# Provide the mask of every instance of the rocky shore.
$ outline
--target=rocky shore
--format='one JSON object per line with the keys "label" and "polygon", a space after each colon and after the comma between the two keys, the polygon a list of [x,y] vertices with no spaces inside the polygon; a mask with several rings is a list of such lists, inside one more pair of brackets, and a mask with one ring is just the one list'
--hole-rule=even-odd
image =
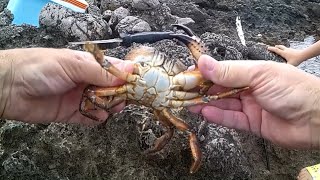
{"label": "rocky shore", "polygon": [[[315,151],[300,151],[283,149],[252,135],[212,124],[206,124],[201,116],[192,114],[186,110],[177,110],[173,112],[193,126],[199,138],[203,155],[203,164],[199,172],[193,175],[188,174],[191,158],[186,134],[178,131],[171,142],[160,152],[152,156],[143,155],[143,151],[151,147],[155,139],[163,133],[163,129],[154,121],[155,117],[146,107],[128,106],[120,113],[115,115],[104,124],[91,128],[73,125],[57,124],[42,124],[32,125],[5,119],[0,121],[0,179],[50,179],[54,180],[77,179],[256,179],[294,179],[301,168],[316,163],[320,163],[320,153]],[[124,34],[148,31],[167,31],[172,30],[171,24],[179,23],[190,27],[209,47],[209,54],[219,60],[257,59],[268,59],[284,63],[284,60],[266,50],[266,45],[282,44],[289,45],[294,41],[302,41],[307,37],[311,36],[318,40],[320,35],[320,1],[290,0],[250,1],[218,0],[212,1],[204,0],[87,0],[90,5],[87,13],[83,14],[73,12],[56,4],[50,3],[44,7],[39,17],[40,27],[26,25],[18,26],[10,24],[14,16],[5,8],[9,0],[0,0],[0,49],[23,47],[47,47],[80,49],[80,47],[68,46],[69,41],[105,39],[124,36]],[[172,59],[185,59],[187,65],[191,63],[187,48],[169,40],[165,40],[149,45],[157,48],[166,53]],[[320,76],[320,58],[315,58],[300,65],[301,70]],[[241,17],[247,45],[241,45],[236,29],[235,20],[237,16]],[[131,48],[118,47],[108,50],[107,55],[122,58]]]}

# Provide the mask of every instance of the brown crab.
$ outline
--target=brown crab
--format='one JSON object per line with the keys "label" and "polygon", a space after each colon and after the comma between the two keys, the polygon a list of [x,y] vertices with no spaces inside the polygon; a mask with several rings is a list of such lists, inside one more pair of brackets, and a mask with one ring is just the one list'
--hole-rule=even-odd
{"label": "brown crab", "polygon": [[[181,63],[174,63],[162,53],[151,47],[142,46],[132,50],[126,55],[125,60],[130,60],[134,62],[134,69],[133,73],[122,72],[106,60],[103,52],[98,48],[97,44],[92,44],[88,43],[84,45],[85,50],[91,52],[95,57],[108,72],[121,79],[127,81],[124,85],[116,87],[101,87],[89,86],[85,89],[80,107],[80,112],[84,115],[98,121],[99,119],[87,111],[95,107],[107,110],[124,101],[131,103],[143,105],[152,108],[156,117],[167,130],[161,137],[157,139],[153,148],[147,150],[147,153],[154,153],[159,151],[166,145],[173,135],[175,127],[182,131],[186,131],[189,135],[189,142],[193,158],[193,162],[190,168],[190,173],[194,173],[200,168],[202,154],[199,145],[197,137],[192,128],[181,119],[173,115],[170,110],[172,108],[186,107],[192,105],[201,104],[236,94],[247,89],[247,87],[232,90],[214,95],[205,95],[205,93],[213,84],[203,79],[197,67],[191,71],[186,71],[182,68]],[[189,49],[195,60],[198,60],[201,55],[205,53],[206,48],[199,38],[195,36],[190,29],[182,25],[173,25],[176,27],[183,30],[186,34],[172,32],[172,33],[165,32],[165,36],[161,37],[161,33],[155,32],[154,36],[156,40],[167,39],[176,39],[186,45]],[[196,92],[190,92],[189,90],[199,87],[201,89]]]}

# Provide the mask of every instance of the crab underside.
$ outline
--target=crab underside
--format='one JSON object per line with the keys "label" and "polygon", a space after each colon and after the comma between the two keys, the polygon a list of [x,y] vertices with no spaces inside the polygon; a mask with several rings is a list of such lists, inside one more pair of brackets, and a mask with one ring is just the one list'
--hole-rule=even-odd
{"label": "crab underside", "polygon": [[[132,103],[146,106],[152,108],[156,117],[166,129],[165,133],[155,141],[154,147],[146,151],[146,153],[154,153],[160,151],[169,141],[172,137],[176,128],[189,134],[189,142],[193,158],[193,162],[190,168],[190,173],[194,173],[200,168],[202,154],[199,145],[197,136],[190,126],[181,119],[173,115],[170,110],[172,108],[186,107],[188,106],[207,103],[211,101],[231,96],[247,89],[248,87],[232,89],[232,90],[214,95],[205,95],[207,90],[214,84],[204,79],[197,68],[191,71],[185,71],[185,66],[179,61],[174,62],[169,59],[162,53],[151,47],[142,46],[132,50],[126,55],[125,60],[129,60],[134,62],[134,68],[133,73],[129,73],[121,71],[111,64],[104,56],[104,52],[100,50],[96,44],[86,44],[84,47],[86,51],[91,52],[99,63],[111,74],[125,81],[125,84],[117,87],[98,87],[90,85],[85,90],[80,105],[80,112],[84,115],[94,120],[102,121],[88,111],[98,108],[103,109],[107,111],[111,108],[123,102]],[[172,32],[168,38],[167,34],[162,39],[175,39],[185,44],[189,49],[196,62],[202,54],[205,54],[206,48],[199,38],[188,28],[182,25],[173,25],[176,27],[183,30],[186,34]],[[161,33],[155,32],[154,36],[161,41]],[[196,93],[191,89],[199,89]]]}

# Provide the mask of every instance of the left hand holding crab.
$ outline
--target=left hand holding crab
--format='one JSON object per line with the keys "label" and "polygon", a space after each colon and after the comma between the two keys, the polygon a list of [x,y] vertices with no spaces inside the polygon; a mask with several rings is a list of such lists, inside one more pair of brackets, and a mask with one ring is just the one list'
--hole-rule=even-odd
{"label": "left hand holding crab", "polygon": [[[84,89],[89,83],[99,86],[112,86],[121,85],[123,81],[107,73],[90,53],[65,49],[31,48],[27,49],[16,49],[0,51],[0,117],[25,121],[31,123],[61,122],[76,123],[91,125],[99,123],[81,115],[79,111],[79,103]],[[133,68],[131,64],[114,58],[107,59],[121,70],[131,72]],[[102,119],[106,119],[109,115],[107,112],[100,110],[92,110],[94,114]],[[124,103],[109,110],[114,112],[119,111],[124,107]]]}

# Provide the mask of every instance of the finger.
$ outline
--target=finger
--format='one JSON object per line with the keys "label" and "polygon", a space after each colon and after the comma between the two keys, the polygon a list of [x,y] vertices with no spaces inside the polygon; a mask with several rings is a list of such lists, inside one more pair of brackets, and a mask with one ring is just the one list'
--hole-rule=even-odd
{"label": "finger", "polygon": [[281,55],[283,52],[283,50],[276,47],[268,47],[268,50],[277,54]]}
{"label": "finger", "polygon": [[209,106],[213,106],[218,108],[220,109],[227,110],[240,111],[242,110],[242,106],[241,102],[237,99],[231,98],[227,98],[225,99],[221,99],[209,102],[208,104],[200,105],[196,105],[188,107],[189,108],[187,109],[193,113],[197,113],[197,114],[201,112],[202,108],[203,108],[209,105]]}
{"label": "finger", "polygon": [[201,112],[202,114],[209,122],[228,127],[228,128],[232,128],[236,129],[249,131],[250,129],[250,127],[247,116],[243,113],[238,111],[227,110],[223,110],[219,108],[212,106],[207,106],[203,108]]}
{"label": "finger", "polygon": [[282,50],[286,49],[287,47],[283,45],[276,45],[275,47]]}
{"label": "finger", "polygon": [[113,113],[117,113],[123,110],[126,105],[125,102],[123,102],[110,109],[110,112]]}
{"label": "finger", "polygon": [[193,105],[195,106],[190,106],[186,108],[190,111],[190,112],[198,114],[201,113],[202,108],[206,106],[204,105]]}
{"label": "finger", "polygon": [[200,57],[198,65],[201,72],[205,79],[211,80],[214,83],[222,86],[229,87],[245,87],[250,85],[252,78],[253,72],[251,71],[253,66],[256,66],[257,64],[261,64],[262,61],[239,61],[241,60],[235,61],[217,61],[211,57],[206,55],[204,55]]}
{"label": "finger", "polygon": [[[103,69],[99,63],[95,61],[92,55],[86,52],[78,51],[73,51],[73,56],[70,56],[72,60],[64,61],[60,62],[62,67],[72,81],[76,83],[81,83],[92,84],[98,86],[114,86],[119,85],[124,82],[121,81],[110,74],[104,69]],[[116,67],[123,71],[132,72],[133,70],[133,64],[128,61],[120,61],[115,58],[111,58],[110,62],[111,61],[116,62]]]}

